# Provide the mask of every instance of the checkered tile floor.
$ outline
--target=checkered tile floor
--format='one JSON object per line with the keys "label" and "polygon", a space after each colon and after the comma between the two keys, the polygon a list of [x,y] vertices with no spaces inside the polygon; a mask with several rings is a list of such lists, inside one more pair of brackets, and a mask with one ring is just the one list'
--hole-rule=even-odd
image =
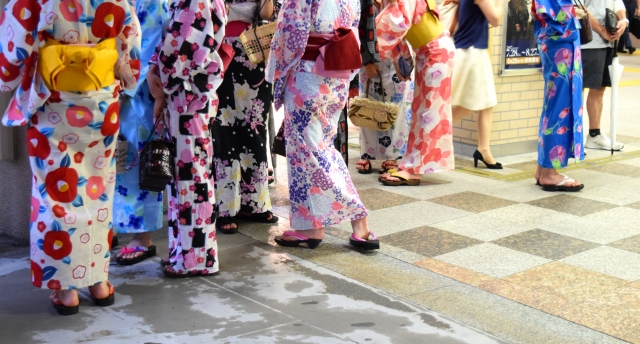
{"label": "checkered tile floor", "polygon": [[[457,159],[457,171],[423,177],[421,185],[416,187],[386,187],[377,182],[378,174],[362,175],[355,171],[355,158],[349,164],[353,179],[364,203],[370,211],[369,224],[384,245],[390,245],[399,259],[503,297],[631,342],[640,342],[640,191],[640,151],[628,151],[610,158],[607,152],[590,152],[586,162],[568,169],[566,173],[585,184],[585,189],[577,193],[552,193],[541,191],[532,177],[536,162],[528,161],[505,165],[505,169],[498,175],[483,169],[467,173],[472,168],[468,160]],[[288,217],[286,187],[278,185],[272,194],[275,212]],[[345,238],[351,231],[349,222],[328,231]],[[640,142],[639,138],[627,137],[627,141]],[[352,150],[352,157],[357,156],[357,151]]]}

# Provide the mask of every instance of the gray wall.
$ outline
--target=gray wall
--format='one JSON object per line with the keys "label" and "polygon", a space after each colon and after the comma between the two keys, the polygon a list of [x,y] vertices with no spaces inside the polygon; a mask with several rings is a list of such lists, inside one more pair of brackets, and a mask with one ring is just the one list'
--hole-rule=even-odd
{"label": "gray wall", "polygon": [[[3,148],[13,149],[14,156],[15,160],[0,160],[0,233],[21,239],[28,239],[29,235],[30,202],[31,186],[31,178],[32,176],[29,164],[26,141],[26,127],[12,128],[2,127],[0,130],[0,142],[2,142]],[[4,112],[11,95],[6,93],[0,93],[0,117]],[[3,140],[9,138],[9,143]]]}

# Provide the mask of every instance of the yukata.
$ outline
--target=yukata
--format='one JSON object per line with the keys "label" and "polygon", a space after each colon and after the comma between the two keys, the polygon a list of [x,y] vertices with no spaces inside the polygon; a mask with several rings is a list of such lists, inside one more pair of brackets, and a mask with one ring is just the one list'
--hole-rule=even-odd
{"label": "yukata", "polygon": [[220,217],[234,217],[238,212],[255,213],[263,213],[271,210],[271,205],[268,187],[268,158],[267,149],[268,141],[266,124],[272,101],[272,90],[271,83],[265,81],[265,63],[254,64],[250,62],[238,36],[254,21],[254,14],[261,1],[241,0],[230,4],[229,16],[224,43],[231,45],[235,54],[229,65],[221,86],[218,90],[219,106],[217,116],[212,127],[214,147],[214,155],[216,198]]}
{"label": "yukata", "polygon": [[576,18],[572,2],[568,0],[538,0],[533,3],[534,16],[536,20],[536,34],[540,52],[545,86],[545,93],[539,131],[538,154],[538,163],[541,167],[558,169],[567,166],[569,157],[584,160],[583,137],[582,66],[579,32],[579,24]]}
{"label": "yukata", "polygon": [[169,221],[169,263],[177,274],[216,274],[219,269],[215,225],[216,213],[214,209],[215,201],[213,179],[213,144],[209,128],[216,114],[218,103],[215,91],[222,82],[223,63],[217,51],[224,36],[226,20],[225,4],[220,0],[192,0],[188,1],[173,1],[170,5],[170,18],[167,31],[159,43],[150,62],[157,65],[167,99],[165,115],[169,117],[170,132],[175,146],[175,177],[169,187],[168,217]]}
{"label": "yukata", "polygon": [[425,0],[398,0],[395,4],[386,6],[376,18],[376,28],[380,53],[383,59],[397,61],[399,57],[409,58],[410,54],[409,48],[404,39],[412,25],[416,25],[425,20],[433,21],[443,32],[422,46],[412,44],[415,54],[415,75],[414,90],[411,111],[412,116],[406,151],[399,163],[399,168],[413,174],[426,174],[453,170],[454,164],[452,133],[453,134],[451,104],[451,77],[455,48],[448,32],[443,29],[436,16],[428,9],[435,9],[435,2],[428,6]]}
{"label": "yukata", "polygon": [[[114,154],[119,128],[119,95],[122,89],[134,89],[138,78],[140,37],[138,20],[133,9],[127,1],[108,0],[99,2],[84,0],[12,0],[4,8],[0,16],[0,90],[6,92],[18,88],[2,121],[6,125],[28,125],[27,135],[28,151],[33,178],[30,221],[31,273],[32,284],[38,288],[61,289],[75,289],[106,281],[108,277],[112,231],[112,207],[116,177]],[[82,80],[58,78],[41,74],[42,61],[64,68],[63,55],[69,64],[76,62],[77,55],[65,54],[66,49],[87,49],[92,46],[105,48],[90,59]],[[94,90],[79,92],[54,91],[60,83],[85,82],[93,72],[107,77]],[[60,50],[44,52],[44,47]]]}
{"label": "yukata", "polygon": [[[283,3],[278,19],[277,29],[273,39],[267,69],[267,80],[274,83],[274,99],[276,110],[284,104],[284,119],[290,202],[291,206],[290,224],[293,229],[304,230],[329,226],[345,221],[351,221],[367,217],[367,212],[351,180],[345,162],[334,146],[339,116],[347,101],[347,87],[353,75],[349,74],[343,78],[323,76],[314,72],[316,61],[302,60],[310,35],[328,34],[333,36],[340,27],[350,30],[358,27],[360,5],[358,0],[339,0],[335,1],[319,0],[299,1],[287,0]],[[361,60],[356,47],[357,63]]]}
{"label": "yukata", "polygon": [[146,76],[149,67],[148,63],[155,51],[156,46],[161,38],[163,29],[162,24],[168,21],[168,6],[166,0],[136,0],[136,12],[139,20],[142,37],[140,60],[141,64],[139,81],[135,90],[125,91],[120,100],[121,113],[120,124],[120,135],[129,142],[126,161],[127,172],[116,175],[116,188],[114,200],[114,228],[117,233],[142,233],[156,230],[163,227],[163,193],[139,189],[139,153],[151,134],[154,123],[153,115],[154,103],[150,97]]}

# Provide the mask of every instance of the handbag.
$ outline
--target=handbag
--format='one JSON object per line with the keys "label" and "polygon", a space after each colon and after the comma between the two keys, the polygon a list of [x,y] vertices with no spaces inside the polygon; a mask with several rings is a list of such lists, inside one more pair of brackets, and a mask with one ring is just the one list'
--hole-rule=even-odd
{"label": "handbag", "polygon": [[[371,81],[370,78],[367,82],[365,97],[356,97],[350,101],[348,113],[350,119],[353,124],[362,128],[366,128],[381,131],[385,131],[391,128],[394,124],[400,110],[398,105],[392,102],[386,102],[385,98],[386,92],[382,88],[382,102],[369,98],[369,90]],[[382,82],[382,78],[379,72],[378,74]]]}
{"label": "handbag", "polygon": [[587,44],[593,40],[593,33],[591,25],[589,19],[589,13],[586,8],[580,0],[575,0],[577,3],[574,2],[574,6],[576,10],[576,13],[582,12],[582,16],[578,15],[577,16],[581,27],[579,31],[580,31],[580,41],[581,45]]}
{"label": "handbag", "polygon": [[619,20],[616,14],[612,9],[606,8],[605,11],[606,11],[605,18],[605,27],[607,31],[611,33],[616,32],[618,28],[617,27]]}
{"label": "handbag", "polygon": [[120,135],[118,138],[115,151],[116,161],[116,173],[121,174],[125,173],[127,169],[126,167],[126,163],[128,152],[129,142]]}
{"label": "handbag", "polygon": [[275,135],[273,143],[271,149],[272,154],[275,154],[280,155],[286,157],[286,149],[284,135],[284,119],[283,121],[276,135]]}
{"label": "handbag", "polygon": [[439,18],[444,27],[450,32],[450,36],[453,37],[456,31],[458,26],[459,0],[445,0],[438,8],[440,14]]}
{"label": "handbag", "polygon": [[174,145],[168,134],[168,128],[163,116],[157,119],[151,132],[154,133],[160,121],[164,123],[164,133],[152,141],[153,133],[145,143],[140,155],[139,184],[140,189],[149,191],[160,192],[164,190],[169,182],[174,179]]}
{"label": "handbag", "polygon": [[271,43],[276,29],[277,23],[274,21],[270,22],[260,21],[259,19],[262,8],[269,1],[265,1],[261,6],[256,6],[256,11],[254,15],[254,22],[251,28],[243,32],[239,36],[240,42],[241,42],[249,60],[252,64],[256,64],[267,61],[269,55]]}
{"label": "handbag", "polygon": [[640,18],[638,17],[633,17],[631,21],[630,22],[629,28],[629,32],[635,36],[636,38],[640,39]]}

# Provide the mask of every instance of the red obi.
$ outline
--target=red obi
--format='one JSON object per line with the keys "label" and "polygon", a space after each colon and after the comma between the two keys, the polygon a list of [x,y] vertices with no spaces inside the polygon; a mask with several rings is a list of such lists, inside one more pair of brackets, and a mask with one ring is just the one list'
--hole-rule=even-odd
{"label": "red obi", "polygon": [[362,60],[360,52],[360,44],[358,35],[351,29],[342,27],[337,29],[334,34],[319,34],[311,33],[308,40],[302,60],[317,61],[313,71],[319,75],[328,77],[349,79],[352,70],[358,70],[362,68]]}

